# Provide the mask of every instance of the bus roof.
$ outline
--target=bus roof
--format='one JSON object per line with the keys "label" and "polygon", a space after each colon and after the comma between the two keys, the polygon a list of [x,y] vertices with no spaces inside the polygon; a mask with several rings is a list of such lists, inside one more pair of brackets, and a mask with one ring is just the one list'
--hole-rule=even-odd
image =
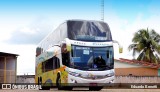
{"label": "bus roof", "polygon": [[66,22],[71,21],[76,21],[79,22],[77,21],[89,22],[100,22],[104,23],[104,21],[94,20],[89,20],[77,19],[69,19],[71,20],[66,20]]}
{"label": "bus roof", "polygon": [[108,24],[102,21],[90,20],[82,20],[74,19],[72,20],[66,20],[66,22],[62,23],[58,28],[53,31],[47,36],[39,43],[38,47],[44,47],[42,48],[46,50],[50,46],[54,46],[52,45],[57,44],[64,40],[66,38],[68,38],[72,40],[86,40],[86,39],[91,41],[99,39],[97,40],[103,40],[108,41],[112,40],[112,38],[110,30]]}

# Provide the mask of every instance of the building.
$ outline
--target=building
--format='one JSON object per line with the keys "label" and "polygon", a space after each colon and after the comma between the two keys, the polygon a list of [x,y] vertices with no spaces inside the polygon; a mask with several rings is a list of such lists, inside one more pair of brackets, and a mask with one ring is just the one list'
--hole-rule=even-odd
{"label": "building", "polygon": [[17,67],[17,56],[19,55],[15,54],[8,53],[2,52],[0,52],[0,83],[16,83],[16,79]]}
{"label": "building", "polygon": [[121,58],[119,60],[115,59],[115,75],[118,76],[160,76],[160,64],[149,63],[147,62],[134,60],[130,60]]}

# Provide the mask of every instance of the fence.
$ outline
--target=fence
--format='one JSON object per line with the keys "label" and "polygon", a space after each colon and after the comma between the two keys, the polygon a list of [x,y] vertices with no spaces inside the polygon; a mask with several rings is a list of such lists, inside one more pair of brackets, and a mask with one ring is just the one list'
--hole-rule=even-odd
{"label": "fence", "polygon": [[116,76],[115,79],[115,81],[113,82],[118,83],[160,83],[160,77],[156,76],[147,77],[143,76]]}

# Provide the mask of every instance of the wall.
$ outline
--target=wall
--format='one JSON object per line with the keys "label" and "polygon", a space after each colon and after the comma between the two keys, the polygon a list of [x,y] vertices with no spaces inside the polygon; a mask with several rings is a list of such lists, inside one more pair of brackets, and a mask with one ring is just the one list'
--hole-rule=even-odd
{"label": "wall", "polygon": [[159,70],[150,68],[146,68],[140,67],[142,68],[115,68],[115,75],[118,76],[126,76],[130,75],[135,76],[158,76],[158,71]]}
{"label": "wall", "polygon": [[[115,75],[118,76],[126,76],[130,75],[135,76],[158,76],[158,69],[154,68],[146,67],[139,64],[135,64],[134,62],[134,64],[132,63],[120,62],[115,60],[114,64],[115,68],[114,66],[115,70]],[[159,74],[160,76],[160,72],[159,70]]]}
{"label": "wall", "polygon": [[18,75],[17,78],[16,82],[19,83],[35,83],[35,76],[33,75]]}
{"label": "wall", "polygon": [[0,83],[15,83],[16,81],[16,76],[15,78],[16,74],[16,58],[13,56],[0,56]]}

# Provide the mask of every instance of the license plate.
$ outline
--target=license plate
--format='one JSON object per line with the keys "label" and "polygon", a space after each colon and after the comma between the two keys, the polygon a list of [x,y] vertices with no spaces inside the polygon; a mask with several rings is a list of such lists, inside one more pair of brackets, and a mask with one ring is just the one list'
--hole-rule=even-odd
{"label": "license plate", "polygon": [[97,86],[97,83],[90,83],[90,86]]}

